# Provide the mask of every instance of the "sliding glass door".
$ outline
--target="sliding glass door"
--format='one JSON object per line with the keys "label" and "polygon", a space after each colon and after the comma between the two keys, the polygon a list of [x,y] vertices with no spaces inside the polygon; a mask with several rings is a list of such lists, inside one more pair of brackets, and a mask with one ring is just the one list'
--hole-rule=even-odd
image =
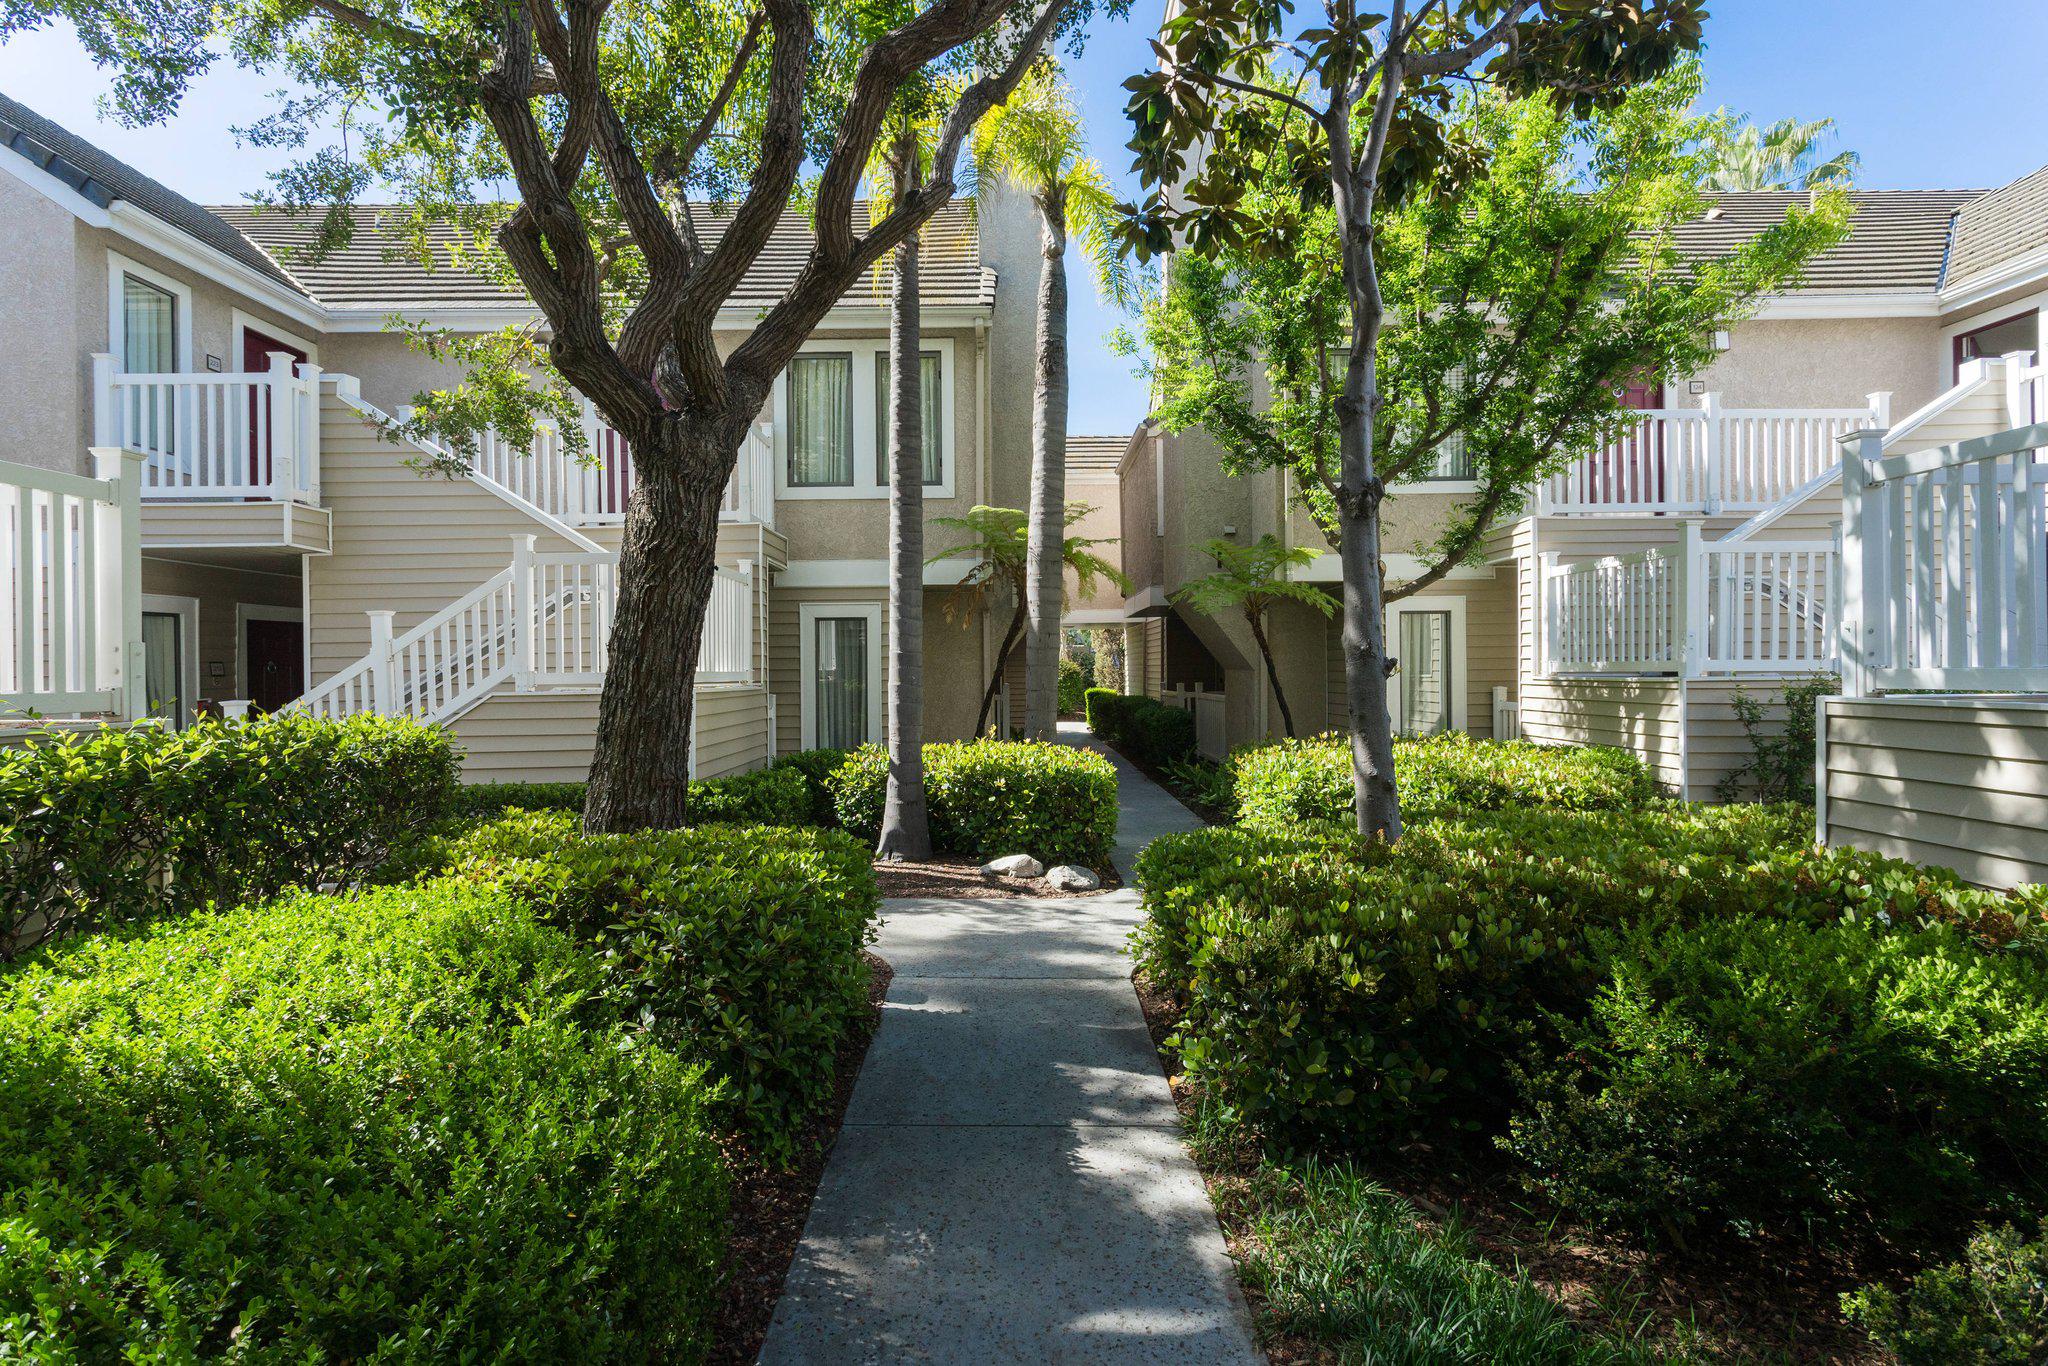
{"label": "sliding glass door", "polygon": [[812,621],[812,714],[816,747],[851,749],[879,738],[869,733],[874,669],[879,643],[873,639],[870,616],[819,616]]}

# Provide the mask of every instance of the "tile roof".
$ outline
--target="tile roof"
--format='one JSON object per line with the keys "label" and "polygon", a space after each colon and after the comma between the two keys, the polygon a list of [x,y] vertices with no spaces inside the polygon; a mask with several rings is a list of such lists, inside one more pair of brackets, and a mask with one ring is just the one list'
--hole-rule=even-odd
{"label": "tile roof", "polygon": [[[434,306],[524,308],[524,293],[483,272],[455,264],[462,244],[460,231],[452,225],[432,226],[427,233],[433,267],[398,251],[404,211],[389,206],[361,205],[354,207],[357,230],[350,245],[317,261],[307,254],[321,220],[319,215],[241,205],[213,207],[212,213],[285,262],[316,299],[335,307],[404,309]],[[988,306],[994,301],[995,274],[980,263],[979,238],[973,215],[963,203],[943,208],[927,228],[919,278],[925,307]],[[759,257],[729,301],[730,308],[755,309],[772,306],[790,289],[810,250],[813,234],[803,214],[785,212]],[[843,297],[849,303],[886,304],[885,273],[875,267]],[[700,236],[709,246],[720,237],[727,219],[704,206],[696,206]],[[865,220],[865,202],[855,205],[856,221]]]}
{"label": "tile roof", "polygon": [[2048,244],[2048,166],[1961,206],[1956,215],[1954,240],[1944,284],[1962,281]]}
{"label": "tile roof", "polygon": [[1130,433],[1120,435],[1069,435],[1066,444],[1066,462],[1069,473],[1073,476],[1099,478],[1114,477],[1119,463],[1131,440]]}
{"label": "tile roof", "polygon": [[[1797,292],[1868,293],[1932,292],[1942,284],[1951,221],[1957,210],[1985,193],[1980,190],[1852,190],[1855,209],[1848,238],[1810,262]],[[1773,223],[1782,221],[1788,208],[1807,199],[1803,192],[1762,191],[1720,194],[1707,215],[1677,229],[1676,244],[1688,257],[1709,258],[1725,254]]]}
{"label": "tile roof", "polygon": [[63,182],[86,199],[104,209],[117,200],[127,202],[297,293],[305,292],[278,263],[222,219],[149,176],[4,95],[0,93],[0,144]]}

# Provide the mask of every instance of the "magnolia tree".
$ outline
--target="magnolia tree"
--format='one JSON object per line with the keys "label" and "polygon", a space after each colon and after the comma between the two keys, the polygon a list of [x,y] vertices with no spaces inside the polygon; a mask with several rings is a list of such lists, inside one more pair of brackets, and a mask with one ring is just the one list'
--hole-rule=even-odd
{"label": "magnolia tree", "polygon": [[[440,344],[472,368],[469,383],[422,399],[417,422],[464,447],[485,424],[518,438],[580,390],[632,446],[637,477],[624,528],[617,604],[584,820],[590,830],[676,825],[685,819],[693,673],[713,577],[718,508],[742,442],[785,364],[833,304],[952,197],[958,152],[978,119],[1003,100],[1048,41],[1083,18],[1075,0],[771,0],[715,7],[646,0],[538,0],[488,5],[452,0],[30,0],[5,0],[0,35],[66,18],[94,57],[118,71],[114,104],[132,122],[166,118],[219,51],[294,86],[248,137],[302,151],[276,195],[290,208],[327,204],[321,246],[343,243],[352,227],[345,205],[380,183],[409,208],[408,239],[424,254],[428,224],[463,228],[466,265],[504,271],[535,302],[541,323],[526,331]],[[891,111],[948,65],[973,68],[910,182],[873,218],[858,207],[859,188]],[[723,309],[795,200],[809,207],[815,236],[786,294],[724,338],[715,334]]]}
{"label": "magnolia tree", "polygon": [[1381,558],[1381,506],[1388,486],[1374,432],[1385,401],[1379,373],[1380,342],[1389,316],[1456,301],[1389,294],[1381,270],[1382,211],[1427,190],[1440,192],[1471,173],[1447,134],[1459,92],[1478,86],[1553,98],[1582,113],[1613,104],[1699,46],[1702,0],[1392,0],[1390,13],[1366,13],[1349,0],[1331,0],[1312,17],[1299,18],[1284,0],[1189,0],[1167,21],[1154,45],[1159,67],[1128,80],[1136,167],[1153,191],[1127,215],[1125,239],[1142,257],[1175,249],[1206,256],[1234,249],[1283,251],[1291,238],[1287,219],[1261,219],[1253,194],[1276,171],[1304,202],[1327,204],[1346,312],[1342,382],[1336,386],[1336,475],[1331,493],[1343,585],[1343,647],[1350,718],[1356,824],[1360,832],[1394,840],[1402,828],[1393,770]]}

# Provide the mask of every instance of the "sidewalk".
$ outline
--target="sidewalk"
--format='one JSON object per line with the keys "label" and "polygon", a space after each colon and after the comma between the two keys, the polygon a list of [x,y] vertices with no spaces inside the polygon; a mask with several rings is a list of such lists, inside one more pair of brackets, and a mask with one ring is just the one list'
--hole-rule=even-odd
{"label": "sidewalk", "polygon": [[[1141,915],[1134,892],[1046,901],[937,899],[887,901],[878,951],[897,972],[762,1352],[763,1362],[996,1361],[1244,1363],[1259,1361],[1224,1245],[1200,1178],[1179,1142],[1177,1115],[1129,981],[1123,939]],[[1125,877],[1145,839],[1200,823],[1157,786],[1116,757],[1122,806],[1115,862]],[[1090,745],[1078,731],[1061,740]]]}

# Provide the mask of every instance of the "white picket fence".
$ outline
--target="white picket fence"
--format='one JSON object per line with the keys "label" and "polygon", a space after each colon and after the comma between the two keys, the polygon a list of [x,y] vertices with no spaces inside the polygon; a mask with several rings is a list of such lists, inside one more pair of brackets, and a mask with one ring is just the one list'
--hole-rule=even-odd
{"label": "white picket fence", "polygon": [[51,717],[95,713],[133,721],[146,711],[141,626],[139,487],[139,457],[95,448],[96,479],[0,461],[0,712]]}
{"label": "white picket fence", "polygon": [[1620,515],[1679,514],[1708,515],[1762,510],[1836,467],[1838,438],[1849,431],[1887,425],[1890,395],[1873,392],[1865,409],[1724,409],[1717,394],[1704,395],[1700,408],[1647,409],[1634,416],[1606,446],[1541,483],[1536,506],[1540,514],[1600,513]]}
{"label": "white picket fence", "polygon": [[95,444],[142,453],[141,497],[146,500],[259,500],[319,503],[319,366],[294,366],[291,356],[273,352],[267,372],[124,374],[111,354],[93,355]]}
{"label": "white picket fence", "polygon": [[[586,400],[581,425],[587,454],[575,455],[559,429],[545,423],[536,428],[534,440],[526,447],[488,431],[480,435],[472,469],[572,526],[614,525],[623,523],[636,476],[632,453],[626,439],[603,420]],[[721,519],[773,525],[774,480],[772,438],[766,422],[750,427],[721,507]]]}
{"label": "white picket fence", "polygon": [[[1844,462],[1844,691],[1857,696],[1880,690],[2037,690],[2048,686],[2048,467],[2048,421],[2037,422],[1930,450],[1886,457],[1875,437],[1863,437]],[[2026,381],[2035,387],[2042,382],[2038,369]]]}
{"label": "white picket fence", "polygon": [[[364,657],[307,693],[296,705],[332,719],[365,712],[436,721],[451,720],[507,682],[519,690],[584,689],[600,687],[606,670],[617,595],[616,555],[612,552],[537,552],[533,536],[516,536],[511,565],[464,596],[402,634],[393,635],[391,612],[371,611],[371,647]],[[741,684],[753,681],[755,619],[752,564],[716,570],[694,677],[698,685]]]}

